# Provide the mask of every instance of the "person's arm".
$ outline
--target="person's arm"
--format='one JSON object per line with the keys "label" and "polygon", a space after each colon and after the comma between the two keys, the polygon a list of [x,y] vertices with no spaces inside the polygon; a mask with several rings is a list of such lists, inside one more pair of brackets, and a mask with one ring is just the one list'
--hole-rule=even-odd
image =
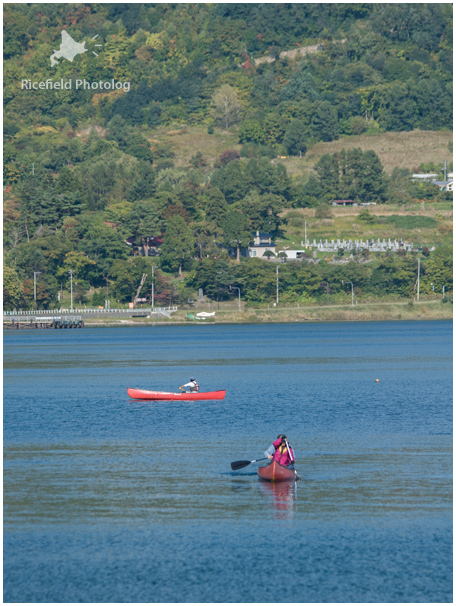
{"label": "person's arm", "polygon": [[265,457],[269,458],[270,459],[272,458],[276,450],[273,444],[271,444],[271,445],[264,453]]}
{"label": "person's arm", "polygon": [[190,386],[192,384],[188,383],[186,384],[185,384],[179,387],[179,390],[181,390],[185,391],[185,388]]}

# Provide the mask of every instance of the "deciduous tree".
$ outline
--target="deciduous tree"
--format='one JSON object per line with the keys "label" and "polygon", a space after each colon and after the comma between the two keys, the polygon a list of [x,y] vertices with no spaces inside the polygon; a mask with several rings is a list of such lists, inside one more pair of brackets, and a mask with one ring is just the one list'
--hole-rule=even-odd
{"label": "deciduous tree", "polygon": [[242,108],[236,89],[226,84],[220,87],[215,93],[212,98],[212,112],[214,119],[222,124],[225,129],[227,129],[232,125],[240,121]]}
{"label": "deciduous tree", "polygon": [[251,227],[249,222],[244,214],[238,210],[230,210],[227,214],[222,226],[225,238],[226,244],[236,246],[236,261],[240,263],[240,251],[241,247],[246,247],[252,239]]}

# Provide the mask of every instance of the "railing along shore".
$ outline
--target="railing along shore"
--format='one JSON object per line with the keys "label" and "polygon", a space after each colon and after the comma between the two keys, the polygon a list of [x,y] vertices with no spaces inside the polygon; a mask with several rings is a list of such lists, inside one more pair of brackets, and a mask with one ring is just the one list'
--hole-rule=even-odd
{"label": "railing along shore", "polygon": [[167,314],[178,311],[176,306],[169,306],[167,307],[141,308],[132,309],[120,308],[105,308],[101,309],[91,308],[78,308],[74,307],[73,309],[65,308],[50,310],[25,310],[3,311],[3,316],[32,316],[59,315],[63,313],[78,314],[95,314],[99,315],[120,314],[134,315],[140,313],[145,313],[149,314],[154,313]]}

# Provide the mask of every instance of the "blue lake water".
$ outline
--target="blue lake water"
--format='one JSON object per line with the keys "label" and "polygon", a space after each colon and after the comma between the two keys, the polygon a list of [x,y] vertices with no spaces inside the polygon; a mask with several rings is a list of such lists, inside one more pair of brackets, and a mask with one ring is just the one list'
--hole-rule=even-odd
{"label": "blue lake water", "polygon": [[[4,601],[18,602],[452,602],[452,323],[445,322],[156,327],[6,332],[4,336]],[[272,485],[257,480],[256,464],[232,473],[230,461],[259,458],[280,432],[286,432],[295,451],[301,483]],[[127,387],[174,391],[191,377],[195,376],[202,390],[227,389],[225,401],[143,403],[127,397]]]}

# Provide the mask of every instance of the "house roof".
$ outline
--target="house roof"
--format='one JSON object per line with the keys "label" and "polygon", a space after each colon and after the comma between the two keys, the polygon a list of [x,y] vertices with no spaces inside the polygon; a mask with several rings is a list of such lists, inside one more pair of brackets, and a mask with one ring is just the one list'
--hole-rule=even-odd
{"label": "house roof", "polygon": [[441,187],[448,185],[450,183],[452,183],[452,178],[451,180],[445,181],[441,181],[433,180],[432,183],[433,184],[438,186]]}

